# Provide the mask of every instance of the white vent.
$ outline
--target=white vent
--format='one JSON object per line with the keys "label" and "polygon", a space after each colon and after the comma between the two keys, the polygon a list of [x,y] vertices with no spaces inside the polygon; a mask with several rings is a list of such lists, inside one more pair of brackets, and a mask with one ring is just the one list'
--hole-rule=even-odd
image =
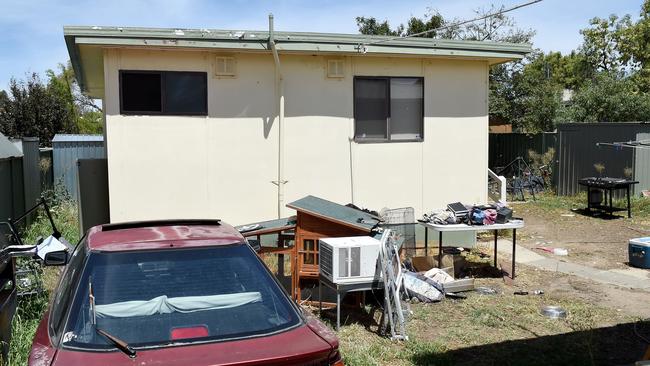
{"label": "white vent", "polygon": [[234,57],[223,57],[219,56],[221,57],[216,57],[216,61],[215,74],[218,76],[236,76],[235,65],[235,61]]}
{"label": "white vent", "polygon": [[345,75],[345,69],[344,71],[345,64],[343,60],[335,59],[331,59],[333,60],[328,60],[327,65],[327,77],[332,78],[343,78]]}

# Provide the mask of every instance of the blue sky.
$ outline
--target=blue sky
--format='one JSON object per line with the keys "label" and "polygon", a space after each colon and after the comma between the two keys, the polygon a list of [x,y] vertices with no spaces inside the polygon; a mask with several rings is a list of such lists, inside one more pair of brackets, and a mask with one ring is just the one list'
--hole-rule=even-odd
{"label": "blue sky", "polygon": [[[11,77],[22,78],[29,72],[41,73],[68,59],[62,31],[63,25],[140,26],[153,27],[241,29],[268,29],[267,16],[269,12],[274,13],[276,30],[357,33],[355,16],[373,16],[381,20],[386,19],[394,26],[407,20],[411,16],[422,16],[430,8],[436,9],[447,18],[469,19],[473,17],[473,8],[486,7],[490,4],[512,6],[525,0],[443,0],[375,1],[295,0],[253,1],[233,0],[227,1],[205,0],[64,0],[54,1],[32,0],[0,0],[0,89],[5,89]],[[568,52],[578,46],[581,40],[579,30],[587,25],[589,19],[595,16],[605,17],[613,13],[621,15],[628,13],[637,16],[643,0],[545,0],[540,3],[510,13],[521,27],[535,29],[534,46],[546,51]]]}

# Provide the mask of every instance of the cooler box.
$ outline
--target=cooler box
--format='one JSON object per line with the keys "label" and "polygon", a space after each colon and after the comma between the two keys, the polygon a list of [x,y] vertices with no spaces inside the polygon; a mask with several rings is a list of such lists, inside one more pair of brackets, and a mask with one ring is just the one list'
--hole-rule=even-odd
{"label": "cooler box", "polygon": [[646,269],[650,269],[650,237],[640,238],[630,239],[628,244],[629,260],[630,265],[637,267]]}

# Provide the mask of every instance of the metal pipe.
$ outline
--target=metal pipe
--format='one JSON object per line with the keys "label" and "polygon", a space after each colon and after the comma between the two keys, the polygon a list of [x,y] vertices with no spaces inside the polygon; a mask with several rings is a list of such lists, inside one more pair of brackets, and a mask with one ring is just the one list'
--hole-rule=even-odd
{"label": "metal pipe", "polygon": [[269,47],[271,48],[274,60],[275,68],[275,85],[276,93],[279,97],[278,116],[278,164],[277,181],[273,182],[278,186],[277,208],[278,212],[278,218],[282,218],[282,209],[284,198],[284,186],[287,182],[284,178],[284,132],[283,128],[284,114],[284,95],[282,75],[280,61],[275,42],[274,35],[274,19],[273,14],[269,14]]}

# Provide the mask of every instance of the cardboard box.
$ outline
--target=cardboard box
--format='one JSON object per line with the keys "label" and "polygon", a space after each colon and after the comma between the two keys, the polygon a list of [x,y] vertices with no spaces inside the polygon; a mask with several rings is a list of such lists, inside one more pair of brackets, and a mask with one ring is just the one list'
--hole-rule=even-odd
{"label": "cardboard box", "polygon": [[[454,277],[457,278],[464,267],[465,263],[465,258],[459,255],[443,254],[442,259],[442,264],[441,268]],[[417,256],[411,258],[411,263],[417,272],[425,272],[434,267],[438,268],[438,255],[434,256]]]}

